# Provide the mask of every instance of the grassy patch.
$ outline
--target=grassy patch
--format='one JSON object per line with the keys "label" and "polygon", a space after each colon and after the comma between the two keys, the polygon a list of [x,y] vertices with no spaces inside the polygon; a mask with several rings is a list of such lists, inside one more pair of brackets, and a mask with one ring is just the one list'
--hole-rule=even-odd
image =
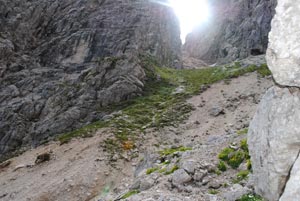
{"label": "grassy patch", "polygon": [[235,151],[237,152],[233,152],[233,153],[230,157],[230,158],[227,162],[229,166],[230,166],[234,169],[237,169],[244,160],[245,158],[245,153],[241,151]]}
{"label": "grassy patch", "polygon": [[240,171],[237,175],[236,178],[233,179],[233,183],[239,183],[244,180],[247,179],[250,172],[249,170],[244,170]]}
{"label": "grassy patch", "polygon": [[220,171],[225,172],[227,170],[227,166],[226,165],[223,161],[219,161],[218,168]]}
{"label": "grassy patch", "polygon": [[247,163],[246,166],[247,164],[247,169],[250,171],[252,171],[252,164],[250,159],[247,159]]}
{"label": "grassy patch", "polygon": [[223,173],[221,171],[217,169],[217,170],[214,171],[215,174],[219,176],[220,175]]}
{"label": "grassy patch", "polygon": [[250,72],[253,72],[261,68],[254,65],[242,68],[240,65],[233,65],[235,66],[219,67],[213,67],[201,69],[185,69],[179,70],[168,68],[156,68],[156,70],[161,77],[163,79],[174,85],[184,85],[186,88],[186,94],[198,94],[199,90],[202,85],[212,84],[219,81],[232,78],[235,78]]}
{"label": "grassy patch", "polygon": [[219,154],[218,157],[220,160],[225,162],[234,169],[237,169],[243,161],[251,159],[250,158],[248,148],[247,140],[245,139],[243,140],[241,140],[239,149],[238,150],[234,150],[234,149],[228,147],[223,149]]}
{"label": "grassy patch", "polygon": [[239,199],[236,201],[263,201],[265,200],[261,197],[257,195],[249,194],[245,195],[244,195]]}
{"label": "grassy patch", "polygon": [[272,75],[272,73],[269,69],[267,65],[268,64],[263,64],[260,66],[261,67],[257,69],[257,71],[260,75],[264,77],[267,76]]}
{"label": "grassy patch", "polygon": [[212,189],[211,189],[207,192],[210,194],[215,195],[219,193],[219,191]]}
{"label": "grassy patch", "polygon": [[172,155],[177,152],[183,152],[188,151],[193,149],[189,147],[185,147],[181,146],[177,148],[173,148],[165,149],[161,151],[159,151],[159,153],[162,157],[165,156]]}
{"label": "grassy patch", "polygon": [[247,128],[237,131],[238,136],[239,135],[243,135],[248,133],[248,128]]}
{"label": "grassy patch", "polygon": [[227,147],[225,148],[219,153],[218,158],[224,161],[228,161],[230,158],[230,154],[234,152],[234,149]]}
{"label": "grassy patch", "polygon": [[133,190],[131,191],[130,191],[123,195],[120,199],[126,199],[134,195],[139,193],[139,191],[137,190]]}
{"label": "grassy patch", "polygon": [[72,138],[79,137],[91,137],[94,132],[98,129],[106,127],[108,125],[107,122],[99,121],[101,122],[96,122],[94,123],[81,128],[58,136],[58,140],[59,140],[61,144],[68,143]]}
{"label": "grassy patch", "polygon": [[175,171],[179,169],[180,168],[176,165],[174,165],[170,170],[165,172],[164,174],[167,175],[174,173]]}
{"label": "grassy patch", "polygon": [[244,140],[241,140],[240,144],[240,148],[244,151],[248,153],[249,152],[248,148],[247,139],[242,139]]}
{"label": "grassy patch", "polygon": [[159,170],[159,168],[157,167],[153,167],[155,168],[150,168],[146,170],[146,174],[148,175],[153,173]]}

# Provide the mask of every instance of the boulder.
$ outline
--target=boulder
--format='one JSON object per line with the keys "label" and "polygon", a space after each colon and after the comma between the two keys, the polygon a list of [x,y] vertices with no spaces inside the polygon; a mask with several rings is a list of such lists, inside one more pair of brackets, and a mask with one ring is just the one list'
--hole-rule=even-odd
{"label": "boulder", "polygon": [[300,31],[300,27],[299,23],[300,17],[300,9],[297,2],[292,0],[279,0],[276,9],[276,14],[272,22],[272,29],[269,35],[269,45],[267,53],[267,57],[268,65],[272,72],[275,79],[278,84],[288,86],[300,86],[300,65],[299,61],[300,57],[300,43],[299,45],[300,37],[299,33]]}
{"label": "boulder", "polygon": [[[282,88],[275,86],[268,90],[264,96],[250,125],[248,136],[249,151],[251,156],[255,189],[257,193],[270,200],[278,200],[284,191],[287,183],[293,183],[294,180],[299,178],[293,178],[293,175],[299,174],[299,170],[296,165],[294,169],[293,167],[295,162],[299,156],[300,144],[300,93],[299,89],[294,89]],[[299,184],[293,188],[299,188]],[[291,170],[294,171],[291,175]]]}
{"label": "boulder", "polygon": [[192,177],[183,169],[179,169],[175,171],[172,176],[172,181],[173,185],[178,186],[178,185],[182,185],[191,181],[192,179]]}

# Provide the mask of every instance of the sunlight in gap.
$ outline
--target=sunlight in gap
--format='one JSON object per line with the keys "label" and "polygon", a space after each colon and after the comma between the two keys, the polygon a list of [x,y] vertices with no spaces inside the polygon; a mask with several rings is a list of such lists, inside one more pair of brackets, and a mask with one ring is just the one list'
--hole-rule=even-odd
{"label": "sunlight in gap", "polygon": [[174,10],[180,22],[181,30],[181,39],[183,43],[185,42],[185,38],[188,34],[192,32],[194,28],[199,26],[203,23],[207,21],[209,17],[209,8],[207,0],[169,0],[170,5]]}

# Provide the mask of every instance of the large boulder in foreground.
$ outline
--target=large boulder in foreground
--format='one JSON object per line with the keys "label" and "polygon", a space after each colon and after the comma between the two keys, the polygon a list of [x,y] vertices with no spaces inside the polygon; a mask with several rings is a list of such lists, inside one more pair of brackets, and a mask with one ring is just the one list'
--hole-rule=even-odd
{"label": "large boulder in foreground", "polygon": [[[297,169],[292,170],[294,165],[296,160],[299,160],[300,140],[300,91],[297,89],[293,89],[274,87],[269,89],[262,99],[255,116],[250,125],[248,136],[248,142],[252,163],[255,188],[256,192],[271,201],[278,200],[284,191],[289,191],[287,188],[292,185],[286,185],[287,181],[295,183],[292,181],[300,179],[292,176],[299,174],[299,168]],[[300,182],[296,186],[291,187],[299,189],[300,187]],[[291,175],[291,169],[293,173]]]}
{"label": "large boulder in foreground", "polygon": [[269,68],[270,68],[277,83],[281,85],[290,86],[295,86],[300,87],[300,33],[300,23],[299,25],[300,17],[300,11],[299,2],[292,0],[279,0],[278,5],[276,9],[276,14],[272,22],[272,29],[269,35],[269,44],[267,54],[267,59]]}
{"label": "large boulder in foreground", "polygon": [[300,18],[300,9],[297,2],[290,0],[279,0],[276,10],[276,14],[272,23],[272,30],[269,37],[270,41],[269,47],[267,51],[267,61],[275,79],[281,86],[276,86],[268,90],[261,102],[254,118],[250,125],[248,136],[249,149],[252,162],[254,182],[256,192],[268,200],[273,201],[279,200],[282,201],[289,201],[300,200],[300,156],[300,89],[298,88],[300,83],[300,65],[299,61],[300,57],[300,36],[299,38],[300,27],[297,22]]}
{"label": "large boulder in foreground", "polygon": [[0,147],[0,160],[3,155],[22,147],[35,146],[60,134],[77,128],[88,123],[101,119],[104,114],[103,107],[141,94],[145,79],[145,74],[143,66],[139,59],[141,55],[147,54],[157,58],[161,64],[171,66],[180,61],[181,42],[178,22],[171,8],[166,7],[148,0],[36,0],[0,0]]}

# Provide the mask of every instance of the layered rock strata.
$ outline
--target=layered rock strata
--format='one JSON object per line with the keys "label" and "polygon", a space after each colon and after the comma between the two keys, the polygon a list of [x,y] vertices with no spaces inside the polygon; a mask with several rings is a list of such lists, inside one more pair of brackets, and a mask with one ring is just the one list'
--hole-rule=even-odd
{"label": "layered rock strata", "polygon": [[35,145],[56,135],[79,127],[87,123],[100,119],[104,115],[101,108],[110,104],[136,96],[142,92],[145,78],[145,73],[139,59],[141,54],[149,54],[157,58],[162,65],[173,66],[180,61],[181,44],[179,27],[176,17],[171,9],[151,1],[131,0],[42,0],[35,1],[26,0],[0,0],[0,142],[0,158],[4,154],[24,146]]}

